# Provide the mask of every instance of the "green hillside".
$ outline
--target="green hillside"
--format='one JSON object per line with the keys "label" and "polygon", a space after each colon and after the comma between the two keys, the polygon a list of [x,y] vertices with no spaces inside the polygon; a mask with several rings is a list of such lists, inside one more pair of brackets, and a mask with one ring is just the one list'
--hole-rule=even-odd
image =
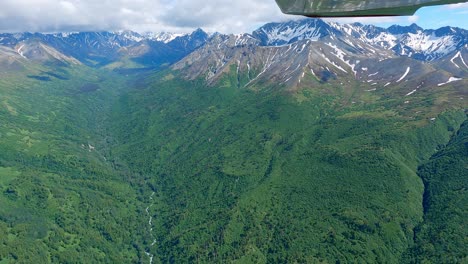
{"label": "green hillside", "polygon": [[410,252],[412,255],[411,261],[418,263],[466,263],[468,259],[466,250],[468,233],[467,224],[468,214],[467,205],[468,203],[466,190],[468,182],[468,123],[466,120],[459,131],[451,140],[448,145],[434,155],[429,162],[421,166],[418,171],[426,186],[424,197],[424,209],[425,215],[423,223],[416,230],[416,244]]}
{"label": "green hillside", "polygon": [[438,102],[438,93],[448,96],[450,87],[429,92],[405,105],[404,100],[391,91],[369,97],[358,84],[351,85],[355,91],[320,83],[292,92],[278,85],[266,84],[251,88],[239,88],[230,73],[213,86],[200,79],[189,81],[180,78],[178,72],[138,73],[130,76],[78,66],[57,68],[35,67],[4,75],[0,80],[0,235],[0,263],[150,263],[179,263],[385,263],[438,261],[449,258],[455,263],[466,258],[466,191],[466,106]]}
{"label": "green hillside", "polygon": [[0,81],[1,104],[0,109],[0,199],[0,263],[47,263],[132,262],[138,262],[139,228],[145,221],[139,217],[140,204],[138,191],[131,187],[131,176],[114,169],[110,163],[106,162],[100,148],[104,139],[102,123],[107,113],[106,105],[123,83],[120,77],[82,67],[42,67],[27,65],[23,72],[11,72],[3,75]]}
{"label": "green hillside", "polygon": [[[186,82],[170,74],[163,73],[148,80],[147,88],[124,94],[113,111],[113,127],[119,142],[113,153],[146,178],[150,187],[156,194],[157,202],[151,209],[154,225],[153,234],[158,242],[150,250],[160,262],[219,262],[232,261],[241,263],[304,262],[364,262],[397,263],[405,251],[414,244],[414,229],[423,219],[423,201],[424,185],[417,173],[418,165],[424,162],[458,130],[467,115],[460,109],[446,109],[434,120],[428,117],[437,110],[434,94],[413,103],[413,109],[398,109],[402,99],[383,97],[377,98],[371,103],[343,104],[346,95],[325,91],[319,87],[311,87],[294,94],[283,92],[281,87],[267,86],[254,89],[238,89],[228,76],[216,87],[207,87],[202,80]],[[427,110],[427,116],[407,116],[411,111],[422,108]]]}

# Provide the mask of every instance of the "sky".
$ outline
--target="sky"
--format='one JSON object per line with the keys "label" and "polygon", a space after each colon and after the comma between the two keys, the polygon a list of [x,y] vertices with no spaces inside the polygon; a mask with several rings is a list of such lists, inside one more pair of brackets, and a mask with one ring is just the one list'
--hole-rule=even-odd
{"label": "sky", "polygon": [[[201,28],[208,32],[235,33],[251,32],[266,23],[283,21],[302,18],[297,16],[289,16],[281,13],[274,0],[128,0],[0,0],[0,32],[59,32],[131,30],[139,32],[172,32],[183,33],[190,32],[197,28]],[[424,28],[438,28],[449,25],[468,29],[468,3],[422,8],[414,16],[403,17],[356,18],[333,19],[341,23],[358,22],[386,27],[394,24],[405,25],[415,23]]]}

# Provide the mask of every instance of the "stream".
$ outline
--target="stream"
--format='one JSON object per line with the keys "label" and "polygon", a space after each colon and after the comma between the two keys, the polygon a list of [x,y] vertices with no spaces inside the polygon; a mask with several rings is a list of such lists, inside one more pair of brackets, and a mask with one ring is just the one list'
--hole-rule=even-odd
{"label": "stream", "polygon": [[[145,208],[146,213],[149,218],[148,223],[148,231],[153,239],[153,241],[150,246],[154,246],[155,245],[157,241],[154,237],[152,233],[153,229],[152,224],[153,217],[150,214],[150,209],[153,205],[154,204],[153,200],[153,196],[156,194],[153,191],[149,198],[150,199],[150,203],[148,207]],[[149,251],[148,249],[145,253],[150,259],[149,263],[151,264],[153,263],[154,255],[147,251]]]}

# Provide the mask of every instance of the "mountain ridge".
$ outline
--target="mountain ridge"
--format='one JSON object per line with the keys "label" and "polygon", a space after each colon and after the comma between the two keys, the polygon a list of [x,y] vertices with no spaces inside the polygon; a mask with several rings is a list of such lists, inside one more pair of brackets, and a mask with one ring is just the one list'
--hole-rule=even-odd
{"label": "mountain ridge", "polygon": [[[274,46],[290,44],[302,40],[318,41],[328,38],[332,39],[353,40],[358,39],[372,46],[379,46],[392,51],[395,55],[409,57],[423,61],[434,61],[448,56],[454,52],[467,47],[468,39],[468,30],[452,27],[444,27],[437,29],[423,29],[415,24],[408,26],[401,26],[395,25],[385,28],[357,23],[349,24],[340,24],[333,22],[326,22],[320,19],[303,19],[284,22],[274,22],[266,24],[250,33],[237,34],[251,36],[259,41],[258,45],[267,46]],[[156,42],[180,52],[177,57],[183,57],[204,44],[216,35],[230,35],[218,33],[209,35],[200,28],[189,34],[161,33],[149,33],[141,34],[127,30],[115,32],[76,32],[43,34],[39,33],[16,33],[12,34],[6,33],[0,34],[0,45],[12,48],[29,39],[37,39],[67,55],[74,57],[87,65],[93,65],[88,60],[96,60],[100,66],[110,63],[121,58],[118,51],[123,48],[131,49],[145,42]],[[111,58],[110,61],[102,57]]]}
{"label": "mountain ridge", "polygon": [[401,96],[410,97],[419,92],[447,85],[454,86],[462,94],[468,78],[468,31],[447,26],[436,30],[424,30],[415,24],[408,26],[392,26],[387,29],[357,23],[347,24],[328,23],[319,19],[305,19],[278,23],[269,23],[250,33],[238,34],[208,34],[200,28],[189,34],[178,36],[170,35],[171,41],[156,41],[150,34],[145,36],[131,31],[111,32],[98,32],[43,34],[33,33],[0,35],[0,44],[21,56],[17,60],[31,60],[41,64],[47,61],[69,65],[81,63],[93,67],[103,67],[123,72],[129,72],[154,68],[163,69],[169,67],[180,72],[188,79],[204,78],[212,86],[232,71],[238,87],[251,87],[261,83],[287,87],[291,91],[319,83],[334,82],[338,84],[349,83],[359,84],[370,93],[394,89],[398,89]]}

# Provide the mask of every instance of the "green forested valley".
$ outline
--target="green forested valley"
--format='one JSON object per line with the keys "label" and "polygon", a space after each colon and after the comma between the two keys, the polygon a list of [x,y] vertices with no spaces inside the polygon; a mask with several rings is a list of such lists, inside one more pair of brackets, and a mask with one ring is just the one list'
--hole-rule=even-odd
{"label": "green forested valley", "polygon": [[450,104],[439,98],[451,98],[451,85],[421,93],[408,104],[395,88],[366,94],[369,85],[353,82],[345,88],[334,83],[322,83],[309,76],[309,86],[292,91],[277,83],[261,83],[243,88],[237,86],[234,68],[215,84],[207,84],[203,77],[188,81],[177,72],[169,70],[122,73],[83,66],[27,65],[21,70],[0,73],[0,263],[348,263],[463,263],[467,261],[467,207],[468,125],[465,100]]}

